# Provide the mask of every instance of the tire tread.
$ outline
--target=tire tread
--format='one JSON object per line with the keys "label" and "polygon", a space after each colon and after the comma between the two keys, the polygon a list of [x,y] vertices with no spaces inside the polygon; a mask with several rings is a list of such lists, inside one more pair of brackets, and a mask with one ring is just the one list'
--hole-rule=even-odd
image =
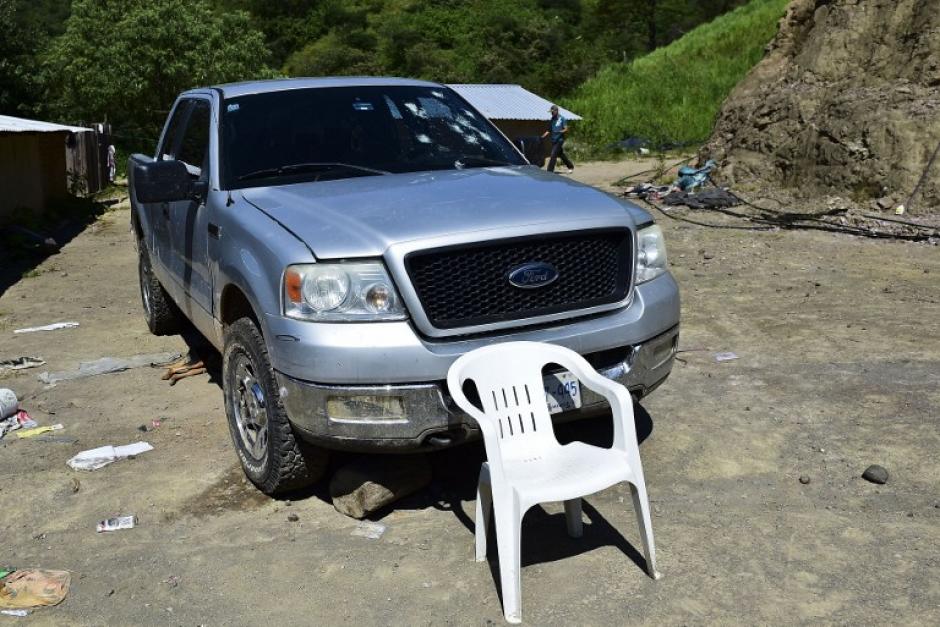
{"label": "tire tread", "polygon": [[[266,469],[259,481],[249,475],[250,479],[265,493],[270,495],[293,491],[318,481],[324,474],[329,461],[328,451],[301,441],[294,432],[282,403],[264,339],[254,320],[245,316],[229,326],[226,335],[224,363],[227,367],[233,342],[242,344],[250,356],[261,361],[255,365],[266,389],[266,396],[272,411],[268,411],[268,460]],[[236,447],[240,447],[239,438],[230,409],[230,401],[226,390],[226,410],[229,415],[230,428]],[[223,381],[229,380],[223,372]]]}
{"label": "tire tread", "polygon": [[145,317],[151,333],[158,336],[174,335],[179,332],[182,327],[181,313],[153,272],[148,254],[143,242],[139,242],[139,263],[146,266],[140,273],[140,281],[144,281],[146,276],[147,285],[141,285],[141,289],[147,289],[150,295],[150,311],[144,308]]}

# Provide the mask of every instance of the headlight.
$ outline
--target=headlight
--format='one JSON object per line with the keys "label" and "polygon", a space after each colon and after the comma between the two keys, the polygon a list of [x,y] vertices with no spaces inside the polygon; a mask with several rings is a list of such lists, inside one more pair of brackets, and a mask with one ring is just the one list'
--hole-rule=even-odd
{"label": "headlight", "polygon": [[656,225],[652,225],[637,232],[637,251],[636,284],[644,283],[659,276],[667,271],[667,258],[664,240],[661,228]]}
{"label": "headlight", "polygon": [[382,262],[361,262],[357,263],[325,263],[294,265],[287,268],[284,274],[283,296],[285,316],[296,319],[323,321],[392,320],[406,319],[407,314]]}

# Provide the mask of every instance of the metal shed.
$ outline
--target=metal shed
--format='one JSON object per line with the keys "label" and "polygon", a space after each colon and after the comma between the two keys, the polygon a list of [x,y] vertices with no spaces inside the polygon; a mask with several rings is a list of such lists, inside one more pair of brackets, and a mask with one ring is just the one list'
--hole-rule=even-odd
{"label": "metal shed", "polygon": [[[546,144],[538,138],[547,129],[550,117],[549,108],[553,103],[515,84],[449,84],[448,86],[464,98],[491,121],[524,152],[531,162],[540,166],[544,160]],[[578,114],[559,106],[559,113],[569,121],[577,121],[583,119]]]}
{"label": "metal shed", "polygon": [[69,195],[69,178],[67,166],[67,143],[75,141],[76,134],[91,133],[90,129],[0,115],[0,222],[4,221],[16,210],[43,211],[51,202]]}

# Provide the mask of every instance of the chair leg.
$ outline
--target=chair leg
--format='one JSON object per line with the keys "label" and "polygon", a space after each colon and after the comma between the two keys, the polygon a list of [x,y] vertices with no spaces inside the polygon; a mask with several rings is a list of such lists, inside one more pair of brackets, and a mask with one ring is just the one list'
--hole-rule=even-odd
{"label": "chair leg", "polygon": [[655,557],[655,548],[647,494],[645,489],[645,485],[636,485],[629,483],[630,487],[635,511],[637,516],[642,538],[647,566],[648,574],[654,579],[660,579],[661,575],[656,568]]}
{"label": "chair leg", "polygon": [[484,481],[480,481],[477,492],[475,523],[475,558],[477,562],[485,561],[487,557],[487,536],[493,508],[492,496],[492,492],[490,484]]}
{"label": "chair leg", "polygon": [[573,538],[579,538],[583,535],[582,512],[582,498],[575,499],[564,501],[568,535]]}
{"label": "chair leg", "polygon": [[496,528],[499,557],[499,565],[503,605],[505,619],[510,623],[521,623],[521,522],[522,514],[514,499],[502,499],[495,503]]}

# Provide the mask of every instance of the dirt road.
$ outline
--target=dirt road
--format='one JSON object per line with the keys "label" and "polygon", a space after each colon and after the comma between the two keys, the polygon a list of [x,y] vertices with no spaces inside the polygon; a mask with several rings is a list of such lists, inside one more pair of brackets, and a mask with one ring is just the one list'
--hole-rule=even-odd
{"label": "dirt road", "polygon": [[[940,247],[807,232],[751,232],[706,228],[665,220],[671,263],[683,293],[682,359],[669,381],[642,404],[653,426],[641,448],[650,494],[662,581],[652,582],[639,567],[639,537],[627,489],[618,487],[587,499],[584,539],[568,540],[561,506],[536,507],[526,518],[523,535],[523,613],[528,624],[677,624],[738,623],[939,624],[940,620],[940,311]],[[34,354],[49,362],[41,368],[0,375],[0,387],[14,388],[39,424],[62,423],[73,444],[6,438],[0,444],[1,565],[72,570],[72,592],[60,606],[37,611],[22,624],[156,624],[179,625],[318,624],[500,624],[496,558],[490,566],[473,562],[474,481],[482,455],[478,445],[434,455],[434,485],[377,517],[388,529],[378,540],[350,535],[357,523],[334,512],[321,486],[288,502],[268,499],[244,482],[229,440],[219,384],[204,375],[170,387],[150,367],[45,387],[37,379],[38,372],[67,370],[99,357],[186,350],[181,339],[150,337],[142,320],[127,209],[106,214],[0,296],[0,359]],[[72,471],[65,461],[81,449],[147,440],[156,450],[93,472]],[[137,529],[96,535],[95,522],[111,514],[133,514],[141,521]],[[629,166],[579,164],[575,174],[594,183],[619,178]],[[77,329],[14,336],[13,329],[66,320],[81,322]],[[883,487],[859,478],[872,462],[885,466],[892,476]],[[604,437],[605,420],[569,427],[586,438]],[[159,417],[164,425],[145,435],[137,427]],[[715,352],[736,352],[738,360],[716,364]]]}

